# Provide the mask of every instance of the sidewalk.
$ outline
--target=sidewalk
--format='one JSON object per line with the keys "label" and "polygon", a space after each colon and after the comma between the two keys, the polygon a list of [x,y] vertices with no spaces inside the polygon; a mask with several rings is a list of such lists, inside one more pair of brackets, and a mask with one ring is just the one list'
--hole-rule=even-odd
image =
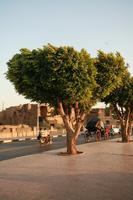
{"label": "sidewalk", "polygon": [[0,200],[133,200],[133,144],[132,142],[128,144],[117,142],[113,140],[112,141],[108,141],[93,143],[89,143],[77,146],[79,150],[85,152],[79,155],[73,156],[61,156],[57,155],[60,151],[65,151],[65,149],[60,149],[53,151],[49,151],[39,154],[17,158],[0,162]]}

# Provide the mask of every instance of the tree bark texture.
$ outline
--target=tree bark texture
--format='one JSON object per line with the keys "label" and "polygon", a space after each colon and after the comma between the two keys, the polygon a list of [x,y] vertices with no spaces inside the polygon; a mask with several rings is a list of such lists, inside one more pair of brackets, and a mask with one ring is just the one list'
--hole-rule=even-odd
{"label": "tree bark texture", "polygon": [[125,125],[121,124],[121,132],[122,138],[122,142],[126,142],[124,143],[129,142],[130,136],[129,138],[128,129],[127,125]]}
{"label": "tree bark texture", "polygon": [[78,152],[76,145],[77,139],[80,133],[81,128],[83,125],[85,117],[85,114],[80,112],[79,113],[79,109],[76,103],[76,109],[72,107],[70,113],[64,111],[64,109],[63,105],[61,101],[58,101],[58,110],[61,115],[66,129],[67,135],[67,143],[66,141],[67,147],[67,153],[73,155],[77,154]]}
{"label": "tree bark texture", "polygon": [[114,105],[114,108],[117,115],[120,121],[121,125],[121,130],[122,142],[129,142],[130,138],[130,130],[129,132],[130,124],[130,107],[127,107],[127,108],[124,112],[123,109],[121,109],[122,111],[119,110],[117,106],[118,105]]}
{"label": "tree bark texture", "polygon": [[74,136],[73,136],[69,133],[67,133],[67,153],[70,154],[74,155],[78,153],[76,146],[76,140]]}

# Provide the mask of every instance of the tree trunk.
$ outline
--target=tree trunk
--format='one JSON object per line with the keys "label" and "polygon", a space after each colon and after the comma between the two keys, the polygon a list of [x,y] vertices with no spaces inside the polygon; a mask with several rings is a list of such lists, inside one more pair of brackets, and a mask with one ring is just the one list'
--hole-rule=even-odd
{"label": "tree trunk", "polygon": [[76,146],[76,139],[74,135],[75,134],[69,133],[67,133],[67,153],[70,154],[74,155],[78,153]]}
{"label": "tree trunk", "polygon": [[[80,130],[83,125],[85,117],[85,113],[83,112],[84,113],[79,113],[79,110],[76,109],[77,107],[75,109],[75,115],[74,113],[74,109],[72,106],[71,109],[71,113],[69,114],[66,109],[66,113],[65,113],[61,99],[58,99],[58,110],[61,115],[66,129],[67,135],[67,153],[73,155],[77,154],[78,153],[80,152],[78,150],[77,152],[76,143],[76,142],[80,132]],[[78,103],[76,103],[76,106],[78,106]],[[74,123],[75,122],[77,123]]]}
{"label": "tree trunk", "polygon": [[129,142],[129,138],[128,129],[128,124],[126,123],[123,125],[122,123],[121,128],[122,126],[121,130],[122,138],[122,142],[126,142],[125,143]]}
{"label": "tree trunk", "polygon": [[131,119],[129,119],[129,124],[128,131],[128,135],[131,136],[132,134],[132,126]]}
{"label": "tree trunk", "polygon": [[130,137],[129,134],[130,119],[130,105],[127,109],[125,120],[123,121],[122,128],[122,142],[129,142]]}
{"label": "tree trunk", "polygon": [[130,137],[129,133],[130,119],[130,106],[128,106],[128,107],[124,113],[119,111],[116,105],[114,103],[114,108],[117,115],[120,121],[121,125],[121,130],[122,142],[126,142],[125,143],[129,142]]}
{"label": "tree trunk", "polygon": [[124,143],[128,143],[129,141],[129,136],[125,134],[122,134],[122,142]]}

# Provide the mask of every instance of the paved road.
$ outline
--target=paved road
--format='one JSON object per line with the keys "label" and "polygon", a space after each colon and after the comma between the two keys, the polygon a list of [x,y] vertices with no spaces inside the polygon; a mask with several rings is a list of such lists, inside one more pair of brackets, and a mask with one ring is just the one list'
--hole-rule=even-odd
{"label": "paved road", "polygon": [[[37,140],[20,141],[16,142],[8,143],[1,143],[0,146],[0,161],[5,160],[6,160],[18,157],[29,155],[45,152],[44,151],[56,150],[54,149],[62,148],[66,146],[66,137],[58,137],[53,139],[53,143],[49,145],[44,145],[40,147],[40,145]],[[78,144],[82,144],[85,143],[84,139],[85,138],[81,135],[78,140]]]}
{"label": "paved road", "polygon": [[[39,142],[36,140],[35,140],[17,141],[9,143],[1,143],[0,146],[0,161],[6,160],[18,157],[35,154],[40,153],[47,151],[53,150],[61,148],[66,147],[66,137],[56,137],[58,138],[53,138],[53,143],[49,145],[44,145],[40,146]],[[85,139],[83,135],[80,135],[78,139],[77,144],[83,144],[85,143]],[[92,137],[91,142],[94,142],[95,140],[95,138],[93,138]],[[116,137],[121,137],[118,135],[116,135]]]}

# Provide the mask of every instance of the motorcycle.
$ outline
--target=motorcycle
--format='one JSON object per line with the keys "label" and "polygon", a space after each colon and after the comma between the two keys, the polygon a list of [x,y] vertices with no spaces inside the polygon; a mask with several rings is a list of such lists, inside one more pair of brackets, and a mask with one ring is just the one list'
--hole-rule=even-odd
{"label": "motorcycle", "polygon": [[39,131],[39,136],[38,134],[37,138],[40,144],[51,144],[52,142],[52,138],[48,132],[49,131],[45,130],[43,131]]}

